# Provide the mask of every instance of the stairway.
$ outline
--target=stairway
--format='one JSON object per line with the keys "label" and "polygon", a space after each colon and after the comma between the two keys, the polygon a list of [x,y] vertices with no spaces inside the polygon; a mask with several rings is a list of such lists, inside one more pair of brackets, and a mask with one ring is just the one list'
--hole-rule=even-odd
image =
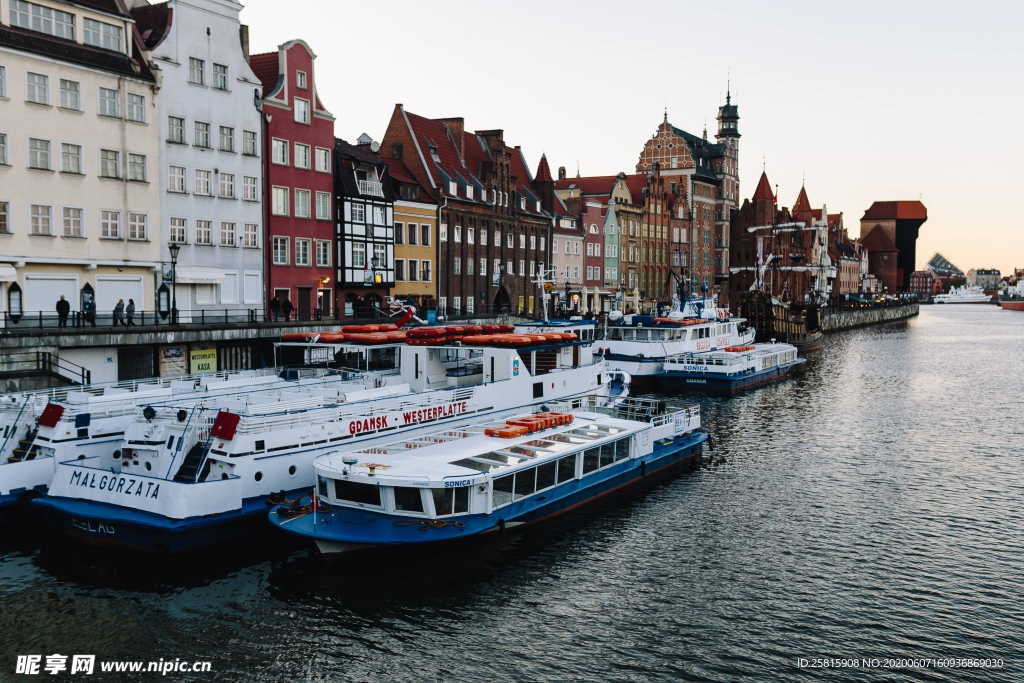
{"label": "stairway", "polygon": [[194,445],[188,453],[174,477],[174,481],[181,482],[196,482],[198,479],[198,475],[206,460],[207,449],[206,444],[199,442]]}
{"label": "stairway", "polygon": [[33,460],[38,453],[38,445],[33,443],[38,430],[33,430],[24,437],[18,441],[18,445],[12,450],[12,455],[8,458],[8,462],[19,462],[27,460]]}

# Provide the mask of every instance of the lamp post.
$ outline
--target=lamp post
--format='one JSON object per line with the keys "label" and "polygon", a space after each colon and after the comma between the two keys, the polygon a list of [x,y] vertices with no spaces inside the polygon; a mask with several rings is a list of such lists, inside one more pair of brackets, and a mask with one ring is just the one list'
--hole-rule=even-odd
{"label": "lamp post", "polygon": [[180,245],[175,243],[169,244],[169,251],[171,259],[172,269],[172,289],[171,312],[171,320],[172,324],[177,324],[178,320],[178,312],[176,304],[176,264],[180,249]]}

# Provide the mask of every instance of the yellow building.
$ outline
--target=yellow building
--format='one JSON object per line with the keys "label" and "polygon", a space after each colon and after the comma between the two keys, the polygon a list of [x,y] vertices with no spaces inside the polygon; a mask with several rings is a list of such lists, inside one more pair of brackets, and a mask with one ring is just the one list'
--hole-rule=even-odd
{"label": "yellow building", "polygon": [[392,297],[415,306],[420,315],[437,306],[437,280],[440,275],[435,272],[438,206],[405,168],[400,160],[384,159],[388,164],[395,197],[394,206],[395,250],[395,285],[391,292]]}

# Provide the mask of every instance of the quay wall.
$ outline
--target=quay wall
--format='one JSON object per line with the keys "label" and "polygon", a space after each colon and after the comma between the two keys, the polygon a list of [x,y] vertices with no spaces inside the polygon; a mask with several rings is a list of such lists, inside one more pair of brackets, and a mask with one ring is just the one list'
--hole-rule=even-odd
{"label": "quay wall", "polygon": [[906,319],[919,314],[919,303],[882,308],[842,310],[831,310],[822,314],[820,320],[820,327],[825,332],[830,332]]}

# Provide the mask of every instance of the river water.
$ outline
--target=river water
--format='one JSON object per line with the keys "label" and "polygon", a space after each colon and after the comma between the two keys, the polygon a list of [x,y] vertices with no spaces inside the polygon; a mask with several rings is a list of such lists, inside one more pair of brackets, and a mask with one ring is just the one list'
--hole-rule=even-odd
{"label": "river water", "polygon": [[[930,306],[911,321],[829,335],[799,377],[737,398],[701,400],[714,441],[707,465],[696,472],[576,514],[551,526],[453,551],[355,566],[323,564],[304,550],[258,539],[252,549],[181,561],[136,563],[58,547],[42,549],[30,526],[0,547],[0,680],[12,679],[16,654],[93,653],[100,659],[210,660],[214,672],[194,680],[519,680],[532,679],[833,680],[1024,681],[1024,472],[1024,315],[986,306]],[[800,667],[800,658],[1003,658],[1004,669],[813,669]]]}

